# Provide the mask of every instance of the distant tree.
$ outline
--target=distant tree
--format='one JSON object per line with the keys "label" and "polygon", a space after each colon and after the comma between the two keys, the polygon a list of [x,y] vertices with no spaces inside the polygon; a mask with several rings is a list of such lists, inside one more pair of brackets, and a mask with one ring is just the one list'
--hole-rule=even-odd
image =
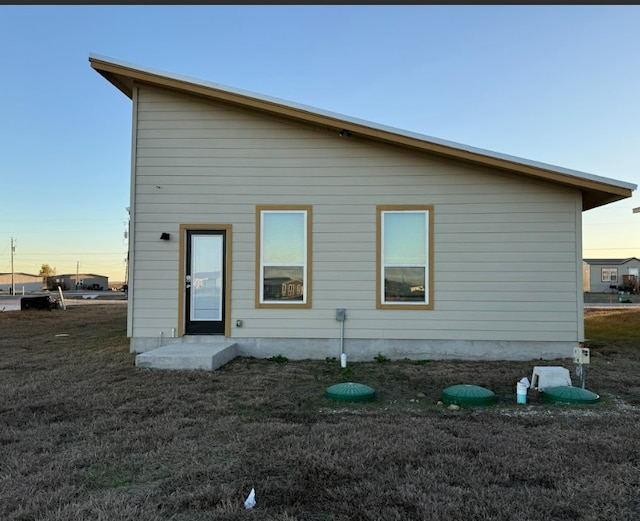
{"label": "distant tree", "polygon": [[46,281],[47,277],[51,276],[56,274],[56,269],[51,267],[47,264],[42,264],[39,274],[39,276],[41,276],[43,280],[43,285],[46,286]]}

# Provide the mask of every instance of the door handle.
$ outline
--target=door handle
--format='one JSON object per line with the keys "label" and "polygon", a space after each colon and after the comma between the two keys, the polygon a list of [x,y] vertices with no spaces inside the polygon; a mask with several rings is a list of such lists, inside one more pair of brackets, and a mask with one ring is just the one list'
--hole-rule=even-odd
{"label": "door handle", "polygon": [[185,280],[185,285],[186,289],[190,289],[191,285],[191,277],[190,275],[186,275]]}

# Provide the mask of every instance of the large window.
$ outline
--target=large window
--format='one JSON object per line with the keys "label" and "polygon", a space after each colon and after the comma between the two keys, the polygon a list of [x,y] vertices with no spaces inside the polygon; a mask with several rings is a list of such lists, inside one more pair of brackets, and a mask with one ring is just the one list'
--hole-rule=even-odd
{"label": "large window", "polygon": [[311,206],[261,206],[256,208],[257,214],[257,279],[256,307],[310,307],[311,283],[310,279],[311,239]]}
{"label": "large window", "polygon": [[618,269],[616,268],[602,268],[602,282],[617,282],[618,278]]}
{"label": "large window", "polygon": [[377,206],[377,250],[378,258],[377,291],[377,308],[382,309],[432,309],[432,234],[433,206]]}

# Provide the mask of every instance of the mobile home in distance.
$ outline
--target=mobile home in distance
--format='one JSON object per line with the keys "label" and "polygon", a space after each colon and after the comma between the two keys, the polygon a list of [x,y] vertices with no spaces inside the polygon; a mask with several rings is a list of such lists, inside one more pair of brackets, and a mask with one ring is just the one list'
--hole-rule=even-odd
{"label": "mobile home in distance", "polygon": [[610,259],[594,258],[584,259],[583,264],[583,288],[585,292],[608,292],[623,291],[633,293],[638,293],[639,287],[640,259],[633,257],[622,259]]}

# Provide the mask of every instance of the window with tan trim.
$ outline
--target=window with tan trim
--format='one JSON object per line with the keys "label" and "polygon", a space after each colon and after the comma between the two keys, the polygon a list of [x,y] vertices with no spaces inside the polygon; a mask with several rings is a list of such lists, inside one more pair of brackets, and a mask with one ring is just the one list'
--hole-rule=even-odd
{"label": "window with tan trim", "polygon": [[377,309],[433,309],[433,207],[428,205],[377,206]]}
{"label": "window with tan trim", "polygon": [[311,307],[311,282],[310,278],[311,268],[311,206],[279,206],[256,206],[256,229],[256,283],[256,307],[288,308]]}

